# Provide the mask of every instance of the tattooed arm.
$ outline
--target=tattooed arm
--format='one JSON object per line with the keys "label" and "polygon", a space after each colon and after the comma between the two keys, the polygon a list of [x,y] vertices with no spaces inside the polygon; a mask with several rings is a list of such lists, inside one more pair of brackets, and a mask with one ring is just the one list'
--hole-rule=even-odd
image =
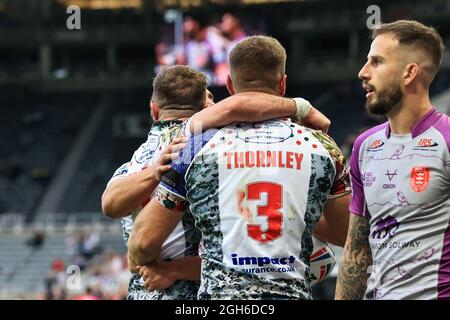
{"label": "tattooed arm", "polygon": [[367,267],[372,264],[372,258],[371,251],[368,240],[369,238],[369,220],[365,217],[351,214],[349,228],[342,259],[339,269],[337,280],[335,298],[337,300],[359,300],[363,298],[367,284]]}

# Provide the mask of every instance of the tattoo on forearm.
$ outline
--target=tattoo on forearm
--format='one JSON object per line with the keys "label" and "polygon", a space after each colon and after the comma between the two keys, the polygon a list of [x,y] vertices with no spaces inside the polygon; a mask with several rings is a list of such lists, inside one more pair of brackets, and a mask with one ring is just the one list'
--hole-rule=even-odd
{"label": "tattoo on forearm", "polygon": [[369,244],[369,223],[366,217],[353,216],[350,228],[349,238],[344,249],[344,255],[340,267],[337,280],[336,297],[340,299],[351,300],[355,300],[362,299],[367,285],[367,267],[372,264],[372,259],[371,250]]}

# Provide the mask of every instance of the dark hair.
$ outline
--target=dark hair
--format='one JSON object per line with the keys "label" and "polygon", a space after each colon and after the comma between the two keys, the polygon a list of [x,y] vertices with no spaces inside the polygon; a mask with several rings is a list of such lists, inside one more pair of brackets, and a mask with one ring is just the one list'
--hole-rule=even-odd
{"label": "dark hair", "polygon": [[152,100],[158,105],[161,110],[169,110],[167,109],[181,110],[188,109],[198,111],[204,108],[206,98],[207,80],[206,76],[202,73],[197,71],[190,67],[183,65],[177,65],[170,67],[164,68],[155,78],[153,82],[153,89]]}
{"label": "dark hair", "polygon": [[419,50],[427,54],[431,60],[433,66],[431,72],[434,76],[440,68],[445,47],[441,37],[437,31],[432,27],[426,26],[419,22],[411,20],[399,20],[394,22],[382,24],[372,31],[372,40],[374,40],[377,36],[385,34],[391,34],[398,40],[399,44],[411,47],[414,50]]}

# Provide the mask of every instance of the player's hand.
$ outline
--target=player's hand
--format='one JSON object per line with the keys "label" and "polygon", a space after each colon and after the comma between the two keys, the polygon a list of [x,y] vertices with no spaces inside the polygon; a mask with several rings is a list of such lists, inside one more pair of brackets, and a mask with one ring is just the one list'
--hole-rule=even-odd
{"label": "player's hand", "polygon": [[326,133],[328,133],[329,128],[331,124],[331,120],[324,115],[320,111],[313,107],[305,118],[300,119],[300,124],[307,127],[314,129],[320,130]]}
{"label": "player's hand", "polygon": [[171,169],[171,165],[169,163],[174,160],[175,160],[179,157],[179,153],[185,146],[187,141],[187,137],[179,137],[174,139],[168,147],[163,151],[158,160],[153,167],[154,174],[157,181],[161,181],[161,178],[163,174]]}
{"label": "player's hand", "polygon": [[149,291],[160,289],[165,289],[171,287],[175,283],[176,279],[171,276],[170,267],[171,262],[160,261],[156,261],[140,267],[139,274],[143,278],[144,282],[144,287]]}

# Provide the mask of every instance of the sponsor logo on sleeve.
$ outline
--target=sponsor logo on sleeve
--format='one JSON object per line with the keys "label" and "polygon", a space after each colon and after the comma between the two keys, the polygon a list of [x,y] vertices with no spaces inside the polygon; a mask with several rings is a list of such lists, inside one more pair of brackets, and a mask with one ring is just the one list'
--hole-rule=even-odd
{"label": "sponsor logo on sleeve", "polygon": [[382,140],[378,139],[374,140],[373,140],[370,145],[367,149],[367,151],[378,151],[382,150],[382,145],[383,147],[384,143]]}
{"label": "sponsor logo on sleeve", "polygon": [[413,147],[413,150],[428,151],[437,151],[436,147],[438,146],[438,143],[437,143],[430,138],[424,138],[420,139],[417,145]]}

